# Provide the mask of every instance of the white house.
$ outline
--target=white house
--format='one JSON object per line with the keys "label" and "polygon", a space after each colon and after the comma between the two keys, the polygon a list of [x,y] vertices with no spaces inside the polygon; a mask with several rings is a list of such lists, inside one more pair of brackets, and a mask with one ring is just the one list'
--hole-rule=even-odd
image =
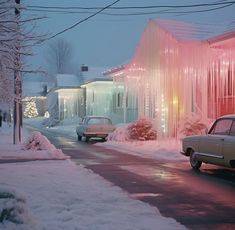
{"label": "white house", "polygon": [[114,123],[118,123],[123,122],[123,121],[122,102],[123,104],[122,94],[116,94],[117,90],[117,86],[116,85],[112,80],[111,78],[96,78],[92,80],[87,82],[80,86],[84,89],[85,95],[86,111],[86,115],[98,115],[109,116],[112,120]]}
{"label": "white house", "polygon": [[85,112],[84,107],[85,109],[84,98],[84,91],[79,85],[80,82],[77,76],[69,74],[57,74],[56,76],[55,85],[49,92],[47,96],[48,100],[48,110],[50,117],[50,125],[53,125],[62,120],[76,117],[80,117],[84,116]]}

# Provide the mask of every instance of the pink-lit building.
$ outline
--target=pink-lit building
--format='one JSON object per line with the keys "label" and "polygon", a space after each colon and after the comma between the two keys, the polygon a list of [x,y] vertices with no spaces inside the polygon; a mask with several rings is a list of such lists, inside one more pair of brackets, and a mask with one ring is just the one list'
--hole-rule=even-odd
{"label": "pink-lit building", "polygon": [[124,121],[128,121],[128,116],[127,111],[128,107],[136,108],[137,117],[146,116],[152,118],[160,136],[165,137],[177,137],[179,125],[183,119],[193,113],[198,115],[205,124],[210,120],[224,114],[235,113],[235,32],[230,32],[211,38],[207,31],[185,23],[163,20],[150,20],[142,36],[134,54],[129,63],[124,66],[106,72],[106,75],[112,76],[116,84],[123,87],[123,112]]}

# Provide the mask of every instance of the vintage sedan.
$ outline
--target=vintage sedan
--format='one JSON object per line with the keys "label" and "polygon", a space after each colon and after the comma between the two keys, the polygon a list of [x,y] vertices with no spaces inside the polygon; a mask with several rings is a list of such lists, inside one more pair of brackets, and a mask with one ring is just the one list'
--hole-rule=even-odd
{"label": "vintage sedan", "polygon": [[189,157],[190,163],[193,169],[199,169],[203,163],[201,162],[206,163],[218,165],[233,168],[235,168],[235,114],[231,115],[226,115],[221,117],[216,120],[210,129],[208,133],[204,135],[192,136],[185,137],[182,141],[182,154]]}
{"label": "vintage sedan", "polygon": [[101,138],[104,140],[105,140],[109,133],[113,132],[115,128],[110,118],[103,116],[85,116],[76,128],[76,132],[77,134],[78,140],[82,140],[83,137],[86,140],[84,141],[89,141],[90,138],[96,137]]}

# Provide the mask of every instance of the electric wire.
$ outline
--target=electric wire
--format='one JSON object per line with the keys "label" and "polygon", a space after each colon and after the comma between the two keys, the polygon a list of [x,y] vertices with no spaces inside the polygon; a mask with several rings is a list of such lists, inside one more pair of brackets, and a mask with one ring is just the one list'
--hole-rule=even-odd
{"label": "electric wire", "polygon": [[50,37],[48,40],[56,37],[61,34],[66,32],[67,31],[72,29],[82,23],[99,14],[103,11],[114,5],[120,1],[121,0],[117,0],[112,3],[102,8],[96,12],[85,18],[79,21],[71,26],[70,26],[59,32]]}
{"label": "electric wire", "polygon": [[[59,32],[50,37],[48,40],[53,38],[73,28],[99,14],[110,16],[132,16],[168,14],[173,14],[176,16],[183,16],[188,14],[206,12],[218,10],[225,8],[230,7],[235,4],[235,1],[222,0],[210,3],[191,4],[185,5],[163,5],[141,6],[113,6],[121,0],[118,0],[110,4],[105,7],[84,7],[76,6],[72,7],[68,6],[50,6],[30,5],[25,7],[26,10],[31,11],[45,12],[52,13],[75,14],[92,14],[87,17],[70,26]],[[122,12],[116,13],[117,10],[144,10],[144,12]],[[146,11],[150,9],[162,9],[157,11]],[[233,27],[233,23],[230,23],[231,29]],[[179,10],[181,9],[189,9],[187,10]],[[109,11],[102,12],[107,9]],[[99,11],[93,11],[97,9]],[[228,24],[226,28],[229,28]]]}
{"label": "electric wire", "polygon": [[[144,9],[163,8],[190,8],[199,7],[212,6],[229,4],[233,3],[234,5],[235,1],[216,1],[218,2],[210,3],[191,4],[187,5],[162,5],[144,6],[122,6],[116,7],[111,6],[106,8],[106,9],[109,8],[110,10],[114,10],[133,9]],[[32,8],[47,9],[71,9],[90,10],[101,10],[104,8],[100,7],[80,7],[76,6],[72,7],[50,6],[30,5],[26,7],[28,8]]]}
{"label": "electric wire", "polygon": [[[180,6],[171,5],[167,6],[153,6],[131,7],[118,7],[108,8],[115,9],[144,9],[168,7],[170,9],[158,11],[144,12],[134,12],[126,13],[128,12],[120,13],[111,13],[101,12],[99,13],[103,15],[114,16],[133,16],[159,14],[185,14],[196,13],[207,12],[217,10],[231,6],[235,4],[235,1],[222,1],[224,2],[219,1],[219,2],[203,4],[186,5],[184,6],[180,5]],[[56,13],[81,14],[85,14],[94,13],[94,11],[75,11],[75,9],[83,9],[87,10],[94,9],[101,9],[98,7],[56,7],[48,6],[50,7],[42,6],[28,6],[26,10],[31,11],[45,12]],[[173,11],[177,8],[186,8],[184,7],[190,8],[201,7],[204,6],[218,6],[213,8],[197,10],[183,11]],[[34,8],[34,7],[38,7],[39,9]],[[55,10],[57,9],[62,9],[60,10]],[[70,9],[71,10],[66,10],[66,9]],[[179,16],[181,15],[176,15]]]}

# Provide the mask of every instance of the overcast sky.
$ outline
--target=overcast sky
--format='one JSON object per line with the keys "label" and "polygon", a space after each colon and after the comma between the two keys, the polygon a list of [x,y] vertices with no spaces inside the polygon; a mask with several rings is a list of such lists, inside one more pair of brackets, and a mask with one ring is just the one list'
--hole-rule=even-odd
{"label": "overcast sky", "polygon": [[[101,13],[60,35],[55,38],[63,38],[72,45],[74,52],[74,62],[78,65],[84,64],[95,67],[113,67],[127,63],[132,56],[149,19],[154,18],[164,18],[210,25],[227,30],[235,29],[235,4],[218,10],[193,13],[181,13],[185,12],[203,10],[226,6],[224,5],[218,5],[206,7],[182,8],[175,9],[163,8],[137,9],[129,9],[115,10],[107,9]],[[77,12],[85,11],[89,13],[71,13],[71,9],[67,9],[70,13],[56,13],[41,11],[37,8],[29,8],[21,14],[28,15],[46,16],[47,18],[39,22],[37,30],[41,32],[47,32],[53,35],[69,27],[99,10],[100,9],[86,10],[76,9]],[[38,1],[32,0],[21,0],[27,6],[44,6],[67,7],[104,7],[114,2],[115,0],[42,0]],[[114,7],[127,6],[147,6],[170,5],[186,5],[202,3],[215,3],[234,2],[227,0],[203,0],[199,1],[185,0],[166,0],[162,1],[152,0],[120,0]],[[45,66],[46,64],[44,60],[47,42],[53,42],[53,38],[34,50],[35,56],[30,58],[29,62],[38,66]],[[146,13],[153,12],[152,14],[138,15],[108,15],[103,13],[121,14],[134,13],[140,13]],[[33,9],[37,9],[37,11],[30,11]],[[178,12],[180,13],[172,13],[172,11]]]}

